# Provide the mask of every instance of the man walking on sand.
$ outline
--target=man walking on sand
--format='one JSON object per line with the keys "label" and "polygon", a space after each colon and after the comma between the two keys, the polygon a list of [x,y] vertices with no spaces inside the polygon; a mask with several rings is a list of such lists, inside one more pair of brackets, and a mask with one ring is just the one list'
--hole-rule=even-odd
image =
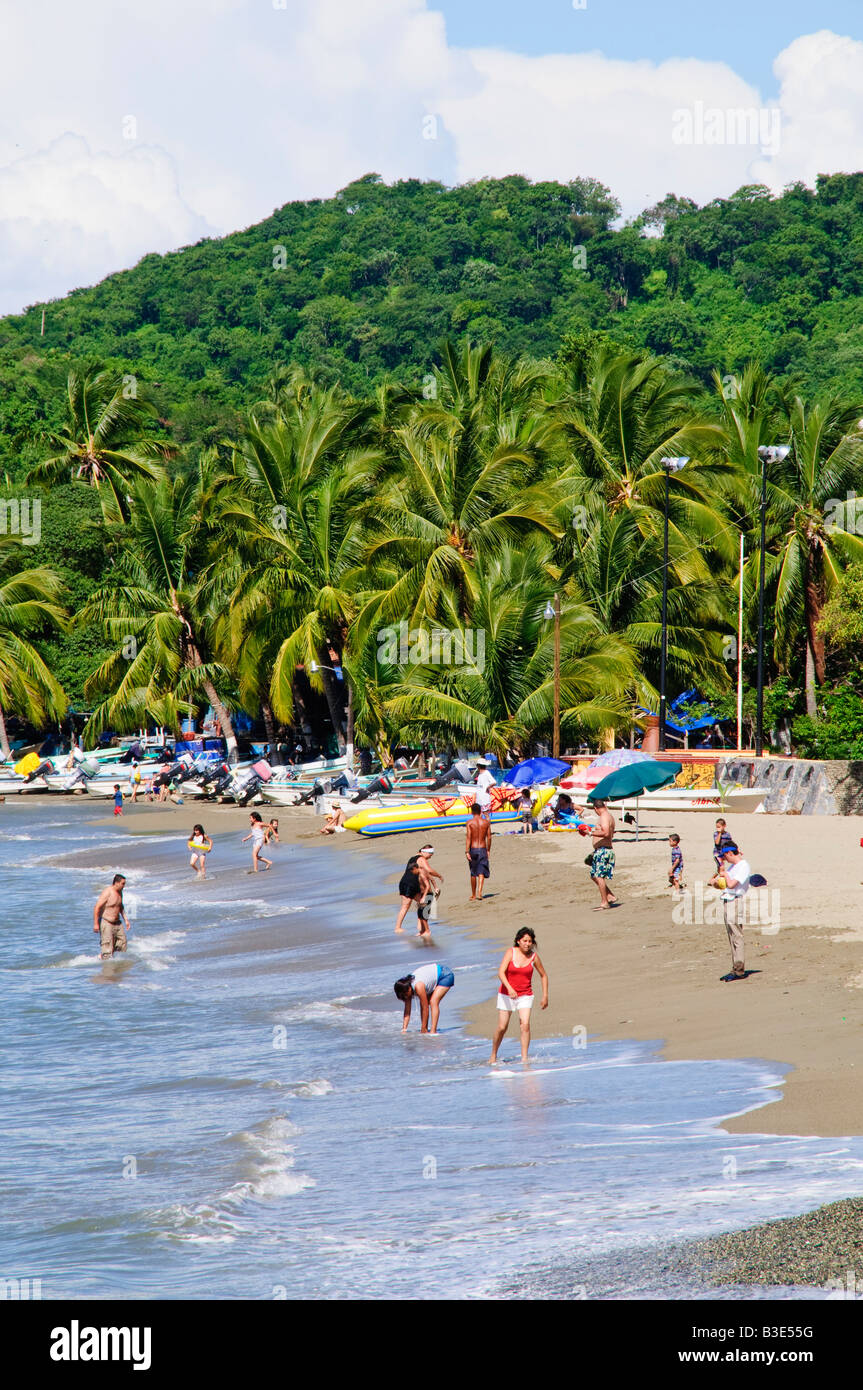
{"label": "man walking on sand", "polygon": [[593,806],[598,813],[597,824],[591,831],[593,846],[590,868],[591,877],[596,884],[600,895],[600,911],[619,905],[612,891],[611,884],[615,863],[615,853],[613,847],[613,839],[616,827],[615,821],[604,801],[594,801]]}
{"label": "man walking on sand", "polygon": [[727,982],[744,979],[746,975],[744,959],[745,949],[743,930],[743,920],[745,911],[744,898],[750,887],[751,868],[735,844],[725,846],[721,856],[721,874],[726,883],[721,895],[723,901],[724,917],[732,955],[732,972],[722,978]]}
{"label": "man walking on sand", "polygon": [[[116,873],[110,887],[104,888],[95,905],[93,931],[100,934],[102,960],[110,960],[115,952],[125,952],[127,948],[127,939],[126,934],[131,928],[123,906],[123,891],[126,881],[125,876]],[[125,930],[121,923],[121,919],[125,926]]]}
{"label": "man walking on sand", "polygon": [[483,815],[479,803],[474,803],[471,808],[471,817],[466,826],[466,857],[468,861],[471,883],[471,901],[482,901],[484,882],[490,877],[489,855],[491,836],[491,822]]}

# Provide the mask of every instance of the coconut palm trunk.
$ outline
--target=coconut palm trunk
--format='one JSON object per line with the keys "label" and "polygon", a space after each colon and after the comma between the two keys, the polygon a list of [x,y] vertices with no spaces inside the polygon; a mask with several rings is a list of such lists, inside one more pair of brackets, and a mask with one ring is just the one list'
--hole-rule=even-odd
{"label": "coconut palm trunk", "polygon": [[0,749],[2,749],[3,758],[7,760],[11,759],[11,747],[8,736],[4,713],[1,705],[0,707]]}
{"label": "coconut palm trunk", "polygon": [[348,683],[347,710],[346,749],[349,766],[353,767],[354,763],[354,720],[353,691],[351,685]]}
{"label": "coconut palm trunk", "polygon": [[805,592],[806,628],[805,690],[807,714],[813,718],[817,717],[816,684],[823,684],[825,679],[825,646],[823,637],[819,636],[818,627],[823,608],[823,595],[821,586],[812,571],[813,567],[810,559]]}
{"label": "coconut palm trunk", "polygon": [[341,712],[336,687],[336,681],[332,671],[328,669],[329,653],[321,649],[319,655],[319,661],[329,713],[337,743],[337,747],[340,754],[345,750],[345,741],[341,732]]}
{"label": "coconut palm trunk", "polygon": [[[203,687],[217,717],[227,748],[227,760],[229,764],[236,764],[238,760],[238,746],[236,737],[230,717],[226,708],[220,699],[212,683],[204,680]],[[197,664],[201,664],[199,656]]]}

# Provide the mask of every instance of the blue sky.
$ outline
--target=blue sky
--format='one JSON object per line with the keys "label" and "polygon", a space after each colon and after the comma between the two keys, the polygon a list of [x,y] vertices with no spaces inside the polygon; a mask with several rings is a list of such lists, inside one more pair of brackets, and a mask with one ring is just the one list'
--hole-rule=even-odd
{"label": "blue sky", "polygon": [[508,0],[437,0],[436,7],[446,16],[448,41],[456,47],[496,46],[528,55],[580,52],[599,48],[608,58],[657,60],[680,57],[726,62],[770,99],[777,92],[772,70],[773,59],[795,38],[824,28],[857,39],[863,38],[863,0],[714,0],[587,0],[587,9],[574,11],[571,0],[529,0],[529,4]]}

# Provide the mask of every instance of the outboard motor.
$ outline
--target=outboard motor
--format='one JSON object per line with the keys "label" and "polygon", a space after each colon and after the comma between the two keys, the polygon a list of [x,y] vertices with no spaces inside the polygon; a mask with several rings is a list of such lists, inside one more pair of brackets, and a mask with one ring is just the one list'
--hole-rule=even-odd
{"label": "outboard motor", "polygon": [[223,762],[214,768],[206,783],[209,794],[214,795],[222,795],[227,789],[232,779],[233,774],[227,764]]}
{"label": "outboard motor", "polygon": [[429,787],[429,791],[435,791],[445,786],[455,783],[468,783],[471,779],[471,772],[470,767],[466,760],[460,760],[439,774]]}
{"label": "outboard motor", "polygon": [[393,788],[393,783],[387,774],[382,774],[351,798],[352,804],[358,804],[373,795],[388,794],[392,792]]}
{"label": "outboard motor", "polygon": [[54,769],[53,764],[48,760],[44,760],[25,777],[25,784],[29,784],[35,780],[48,774],[54,774]]}
{"label": "outboard motor", "polygon": [[263,784],[270,779],[271,771],[268,763],[263,759],[255,762],[242,778],[234,778],[230,786],[230,790],[238,805],[245,806],[256,795]]}
{"label": "outboard motor", "polygon": [[184,764],[181,762],[175,762],[167,767],[166,769],[154,777],[153,782],[153,788],[156,789],[170,784],[180,772],[184,771]]}
{"label": "outboard motor", "polygon": [[296,804],[299,805],[309,805],[313,800],[317,800],[320,797],[329,794],[332,789],[332,783],[331,779],[316,779],[311,789],[300,796]]}
{"label": "outboard motor", "polygon": [[335,793],[343,791],[354,791],[357,789],[358,781],[357,775],[350,769],[346,768],[339,776],[332,780],[331,791]]}

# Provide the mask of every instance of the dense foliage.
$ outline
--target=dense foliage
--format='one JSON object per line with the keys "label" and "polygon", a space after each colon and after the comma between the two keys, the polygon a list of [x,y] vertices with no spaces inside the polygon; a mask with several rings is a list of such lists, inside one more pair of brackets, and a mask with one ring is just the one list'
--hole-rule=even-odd
{"label": "dense foliage", "polygon": [[628,226],[613,228],[620,207],[609,190],[592,179],[538,183],[516,176],[451,188],[410,179],[387,187],[375,174],[362,177],[331,199],[286,204],[265,221],[243,232],[158,256],[58,301],[0,321],[0,467],[20,477],[20,464],[35,461],[37,431],[61,426],[68,361],[113,365],[150,383],[154,400],[178,443],[198,447],[216,443],[237,424],[237,413],[257,399],[276,365],[301,364],[327,385],[337,382],[358,396],[391,378],[416,386],[430,382],[441,338],[464,335],[492,343],[510,356],[553,357],[566,335],[597,330],[635,348],[645,347],[707,384],[712,372],[739,372],[750,359],[779,375],[799,376],[811,387],[858,392],[863,377],[863,174],[820,176],[814,191],[798,183],[776,198],[757,185],[701,208],[670,195]]}
{"label": "dense foliage", "polygon": [[[767,445],[787,446],[767,467],[768,720],[780,742],[814,753],[857,746],[858,704],[846,613],[858,603],[863,545],[857,495],[863,476],[863,329],[863,175],[825,177],[775,198],[757,186],[700,209],[672,195],[618,231],[615,197],[594,180],[538,184],[516,177],[450,188],[410,181],[388,187],[371,174],[327,201],[289,205],[250,231],[145,260],[95,287],[0,322],[0,460],[7,499],[42,499],[39,543],[2,545],[5,575],[27,575],[10,593],[0,646],[27,642],[27,681],[0,676],[0,709],[56,716],[63,699],[99,709],[91,729],[167,719],[212,703],[226,728],[240,707],[276,726],[355,726],[358,740],[380,744],[395,737],[523,748],[549,737],[552,711],[553,627],[542,616],[553,593],[562,595],[561,706],[564,743],[605,738],[657,703],[666,457],[689,459],[669,480],[669,695],[697,686],[733,715],[739,539],[744,537],[744,679],[754,680],[762,452]],[[426,655],[438,632],[463,656],[443,664]]]}

